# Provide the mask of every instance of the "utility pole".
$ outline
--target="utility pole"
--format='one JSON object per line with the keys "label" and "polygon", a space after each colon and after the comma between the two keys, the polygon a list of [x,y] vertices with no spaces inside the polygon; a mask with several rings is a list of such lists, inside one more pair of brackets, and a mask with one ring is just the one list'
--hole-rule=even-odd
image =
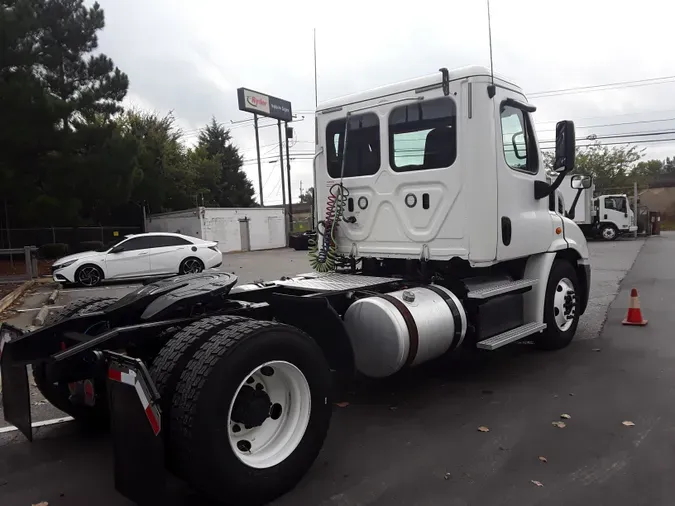
{"label": "utility pole", "polygon": [[[314,71],[314,87],[315,111],[318,107],[318,90],[317,67],[316,31],[316,27],[313,30],[313,49]],[[315,223],[316,207],[315,198],[312,198],[311,209],[311,229],[315,230]],[[315,115],[315,151],[318,144],[318,132],[316,114]],[[314,194],[316,194],[316,176],[313,172],[313,180]]]}
{"label": "utility pole", "polygon": [[258,171],[259,181],[259,194],[260,206],[263,207],[263,189],[262,174],[260,154],[259,136],[258,129],[258,116],[254,112],[254,125],[256,146],[257,160]]}
{"label": "utility pole", "polygon": [[288,182],[288,202],[289,224],[289,228],[292,233],[293,229],[293,221],[292,200],[291,177],[290,161],[289,146],[289,133],[292,137],[292,128],[289,128],[287,120],[285,123],[286,141],[286,151]]}
{"label": "utility pole", "polygon": [[285,238],[286,246],[288,246],[289,236],[289,222],[287,216],[286,200],[285,187],[285,179],[283,159],[284,157],[282,138],[281,121],[282,120],[278,120],[278,129],[279,151],[280,160],[281,180],[281,188],[283,209],[283,213],[285,228]]}
{"label": "utility pole", "polygon": [[637,182],[634,182],[634,214],[633,218],[634,222],[633,224],[637,227],[633,233],[633,237],[637,239],[638,230],[637,232],[638,210],[638,195]]}

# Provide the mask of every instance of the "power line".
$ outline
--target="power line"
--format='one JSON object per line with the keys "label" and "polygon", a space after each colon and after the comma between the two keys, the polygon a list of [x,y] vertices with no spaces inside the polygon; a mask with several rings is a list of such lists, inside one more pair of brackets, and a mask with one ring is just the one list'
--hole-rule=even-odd
{"label": "power line", "polygon": [[630,81],[626,81],[603,84],[586,86],[582,86],[536,92],[530,94],[527,96],[541,98],[545,97],[599,91],[603,91],[611,89],[637,87],[671,83],[675,80],[675,76],[666,76],[660,77]]}
{"label": "power line", "polygon": [[[636,141],[625,141],[619,142],[601,143],[602,146],[623,145],[638,145],[650,143],[658,143],[675,142],[675,137],[670,139],[651,139]],[[541,147],[540,150],[555,150],[555,145],[550,147]],[[585,144],[585,145],[576,146],[580,148],[591,147],[598,144]]]}
{"label": "power line", "polygon": [[[675,112],[675,109],[670,109],[666,110],[661,109],[657,110],[650,110],[638,112],[627,113],[615,114],[600,116],[577,118],[577,120],[584,120],[601,119],[619,117],[640,115],[658,113],[671,113]],[[553,123],[556,123],[560,120],[554,120],[540,121],[535,124],[538,125]]]}
{"label": "power line", "polygon": [[[606,139],[631,138],[634,137],[645,137],[675,134],[675,130],[663,130],[661,131],[650,131],[642,132],[622,133],[603,135],[596,135],[578,138],[577,141],[590,141]],[[555,140],[543,140],[539,143],[551,143],[555,142]]]}
{"label": "power line", "polygon": [[[581,128],[585,129],[592,128],[602,128],[614,126],[620,126],[640,124],[645,124],[661,122],[675,121],[675,118],[664,118],[666,119],[645,120],[628,122],[612,123],[592,125],[575,125],[576,128]],[[537,132],[546,132],[555,131],[555,129],[543,129],[541,130],[537,129]]]}

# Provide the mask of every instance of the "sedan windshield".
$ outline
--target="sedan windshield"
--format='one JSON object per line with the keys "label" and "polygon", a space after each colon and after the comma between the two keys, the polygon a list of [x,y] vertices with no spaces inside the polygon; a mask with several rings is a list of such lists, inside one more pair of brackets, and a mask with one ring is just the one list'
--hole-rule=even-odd
{"label": "sedan windshield", "polygon": [[120,239],[113,241],[109,242],[102,247],[96,249],[97,252],[105,252],[109,250],[126,240],[126,238],[122,238],[124,239]]}

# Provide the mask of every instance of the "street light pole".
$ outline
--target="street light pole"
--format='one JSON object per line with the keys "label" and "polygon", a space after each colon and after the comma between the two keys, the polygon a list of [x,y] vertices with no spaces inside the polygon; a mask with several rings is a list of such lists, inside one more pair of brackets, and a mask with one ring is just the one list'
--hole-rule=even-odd
{"label": "street light pole", "polygon": [[289,222],[289,226],[291,233],[293,230],[293,221],[292,200],[291,177],[290,161],[289,146],[289,130],[288,123],[286,120],[285,125],[286,139],[286,151],[288,182],[288,202]]}

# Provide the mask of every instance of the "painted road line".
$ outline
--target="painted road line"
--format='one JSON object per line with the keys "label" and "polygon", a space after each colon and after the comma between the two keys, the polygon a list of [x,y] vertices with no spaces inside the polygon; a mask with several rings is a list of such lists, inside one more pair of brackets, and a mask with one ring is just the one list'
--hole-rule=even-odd
{"label": "painted road line", "polygon": [[[21,313],[26,312],[38,311],[43,307],[40,307],[36,308],[31,308],[17,309],[16,311]],[[57,309],[65,307],[66,306],[60,305],[52,305],[54,306],[49,306],[51,310],[52,309]]]}
{"label": "painted road line", "polygon": [[59,291],[59,293],[85,292],[103,290],[133,289],[137,288],[143,285],[139,284],[127,285],[118,285],[104,286],[100,286],[89,288],[78,288],[64,289]]}
{"label": "painted road line", "polygon": [[[37,428],[59,424],[69,422],[74,420],[73,417],[67,416],[64,417],[47,420],[32,423],[32,428]],[[18,431],[17,427],[11,426],[0,428],[0,434],[9,432]]]}

